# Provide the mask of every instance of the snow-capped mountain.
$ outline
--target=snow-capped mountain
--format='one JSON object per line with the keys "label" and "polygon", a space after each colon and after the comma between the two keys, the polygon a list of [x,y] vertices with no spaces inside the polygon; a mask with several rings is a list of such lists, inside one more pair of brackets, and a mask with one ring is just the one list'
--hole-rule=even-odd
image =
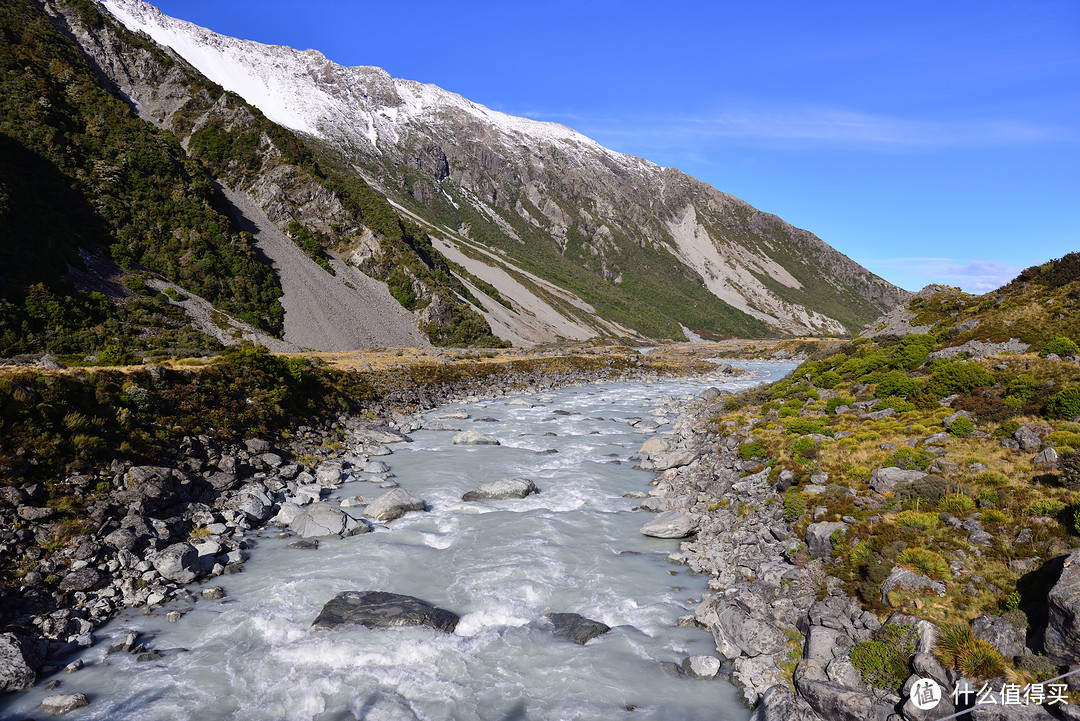
{"label": "snow-capped mountain", "polygon": [[[514,301],[512,282],[522,286],[576,323],[575,310],[586,306],[614,325],[606,330],[585,322],[597,333],[633,327],[647,335],[677,337],[681,332],[757,335],[769,329],[795,333],[837,333],[854,330],[905,298],[906,292],[875,276],[816,238],[678,171],[607,149],[566,126],[505,115],[435,86],[394,78],[378,67],[342,67],[320,53],[230,38],[168,16],[142,0],[103,0],[104,7],[131,30],[140,31],[186,60],[206,77],[260,109],[271,120],[306,135],[384,193],[431,234],[436,248]],[[497,308],[483,308],[492,327]]]}

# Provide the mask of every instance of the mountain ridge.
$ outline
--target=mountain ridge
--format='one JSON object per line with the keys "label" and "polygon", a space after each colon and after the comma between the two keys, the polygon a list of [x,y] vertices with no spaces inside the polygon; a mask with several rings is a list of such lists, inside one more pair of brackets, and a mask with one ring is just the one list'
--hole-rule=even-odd
{"label": "mountain ridge", "polygon": [[[795,333],[835,333],[855,330],[907,295],[812,236],[678,171],[608,149],[567,126],[505,115],[438,87],[393,77],[376,66],[341,67],[316,50],[299,50],[231,38],[167,16],[145,2],[110,0],[104,6],[124,23],[174,50],[211,78],[259,107],[266,114],[323,143],[323,158],[334,156],[397,203],[431,220],[432,230],[445,230],[445,240],[459,245],[464,234],[500,248],[526,270],[562,275],[574,291],[608,318],[629,326],[634,313],[625,308],[641,290],[632,283],[625,293],[617,287],[634,276],[656,277],[668,287],[673,300],[649,298],[666,315],[637,323],[639,331],[678,338],[680,326],[720,326],[711,316],[728,316],[727,329],[758,336],[764,331]],[[688,230],[704,253],[677,252],[678,221],[692,213],[695,221]],[[795,272],[770,273],[778,265]],[[820,280],[836,274],[836,282]]]}

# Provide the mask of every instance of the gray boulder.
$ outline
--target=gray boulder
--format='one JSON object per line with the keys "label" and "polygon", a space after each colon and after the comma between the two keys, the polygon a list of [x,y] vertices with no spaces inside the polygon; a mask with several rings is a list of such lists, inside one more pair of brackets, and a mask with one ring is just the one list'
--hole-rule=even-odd
{"label": "gray boulder", "polygon": [[403,488],[395,488],[371,502],[365,509],[364,516],[383,521],[393,520],[402,516],[408,511],[426,511],[426,505],[424,500],[415,496]]}
{"label": "gray boulder", "polygon": [[342,625],[362,625],[368,628],[386,628],[404,626],[426,626],[449,633],[454,633],[460,617],[450,611],[439,608],[418,598],[381,591],[349,591],[340,593],[325,605],[312,625],[321,628],[332,628]]}
{"label": "gray boulder", "polygon": [[1053,469],[1057,468],[1059,461],[1059,455],[1054,448],[1047,448],[1037,453],[1033,458],[1032,463],[1034,468],[1038,469],[1042,468]]}
{"label": "gray boulder", "polygon": [[344,470],[344,465],[342,461],[325,461],[318,466],[315,472],[315,477],[318,483],[323,486],[331,486],[336,485],[343,481],[345,473]]}
{"label": "gray boulder", "polygon": [[1038,450],[1041,444],[1041,439],[1035,432],[1026,425],[1022,425],[1013,433],[1013,437],[1019,445],[1020,449],[1026,451],[1031,451]]}
{"label": "gray boulder", "polygon": [[685,466],[691,463],[698,458],[698,453],[692,450],[677,450],[670,452],[653,457],[654,469],[658,471]]}
{"label": "gray boulder", "polygon": [[871,471],[870,488],[876,492],[882,494],[894,491],[897,484],[901,482],[918,480],[923,477],[927,473],[917,470],[907,470],[894,467],[887,467]]}
{"label": "gray boulder", "polygon": [[59,584],[59,590],[68,592],[75,591],[89,591],[98,587],[102,582],[102,576],[100,572],[92,567],[85,567],[68,573]]}
{"label": "gray boulder", "polygon": [[657,538],[674,539],[686,537],[694,533],[697,527],[697,520],[680,511],[670,510],[659,514],[653,519],[643,525],[640,531],[644,535]]}
{"label": "gray boulder", "polygon": [[942,582],[933,580],[922,574],[895,565],[882,585],[882,603],[889,604],[888,594],[900,588],[910,590],[929,591],[940,597],[945,595],[945,586]]}
{"label": "gray boulder", "polygon": [[363,471],[367,473],[377,474],[388,473],[390,469],[389,465],[382,461],[369,461],[363,465]]}
{"label": "gray boulder", "polygon": [[40,702],[39,707],[40,710],[51,715],[62,715],[72,711],[90,705],[87,697],[82,693],[77,693],[73,694],[59,694],[47,696]]}
{"label": "gray boulder", "polygon": [[832,534],[837,531],[845,531],[848,527],[847,523],[833,521],[835,522],[821,522],[812,524],[807,527],[805,538],[810,556],[815,559],[830,558],[833,550],[831,538]]}
{"label": "gray boulder", "polygon": [[1049,616],[1045,639],[1045,649],[1048,654],[1072,664],[1080,664],[1080,550],[1075,550],[1065,560],[1061,575],[1051,590],[1048,597]]}
{"label": "gray boulder", "polygon": [[482,484],[475,489],[469,491],[462,496],[462,501],[512,499],[519,499],[538,492],[537,486],[530,479],[518,477],[498,480]]}
{"label": "gray boulder", "polygon": [[38,645],[15,635],[11,633],[2,633],[0,637],[0,693],[23,690],[32,686],[36,679],[36,668],[43,662],[43,655]]}
{"label": "gray boulder", "polygon": [[385,426],[368,426],[366,427],[359,427],[351,431],[352,438],[356,441],[363,444],[384,444],[407,443],[412,442],[411,437]]}
{"label": "gray boulder", "polygon": [[797,691],[804,698],[811,708],[823,718],[832,721],[872,721],[876,719],[884,721],[893,710],[889,707],[875,705],[873,697],[858,690],[851,689],[829,680],[823,669],[816,662],[806,660],[797,667],[794,679]]}
{"label": "gray boulder", "polygon": [[685,658],[682,662],[681,667],[684,673],[693,678],[702,680],[715,678],[721,670],[721,661],[713,656],[698,655]]}
{"label": "gray boulder", "polygon": [[190,583],[197,579],[201,572],[198,551],[191,544],[183,542],[168,546],[157,554],[153,561],[154,568],[161,576],[168,580],[184,584]]}
{"label": "gray boulder", "polygon": [[696,616],[712,633],[718,652],[726,659],[733,660],[741,656],[753,657],[778,654],[787,647],[787,636],[769,620],[761,609],[754,609],[738,600],[715,596],[702,602],[696,610]]}
{"label": "gray boulder", "polygon": [[476,430],[467,430],[453,435],[452,442],[453,445],[500,445],[499,441],[493,437],[484,434]]}
{"label": "gray boulder", "polygon": [[274,521],[284,526],[290,526],[295,519],[304,512],[303,507],[296,503],[292,502],[285,502],[280,505],[278,512],[274,518]]}
{"label": "gray boulder", "polygon": [[610,627],[600,622],[589,619],[575,613],[550,613],[545,616],[553,625],[553,632],[556,636],[570,640],[580,645],[584,645],[589,640],[610,631]]}
{"label": "gray boulder", "polygon": [[292,531],[302,538],[314,538],[337,535],[345,537],[369,532],[371,528],[362,520],[354,518],[329,502],[317,502],[307,507],[293,519],[289,526]]}
{"label": "gray boulder", "polygon": [[785,685],[775,685],[767,690],[762,696],[749,721],[820,721],[821,717],[814,711],[804,699],[798,696]]}
{"label": "gray boulder", "polygon": [[993,645],[1001,655],[1008,659],[1022,654],[1024,647],[1024,636],[1017,628],[1000,616],[985,615],[972,620],[971,625],[974,638],[987,641]]}

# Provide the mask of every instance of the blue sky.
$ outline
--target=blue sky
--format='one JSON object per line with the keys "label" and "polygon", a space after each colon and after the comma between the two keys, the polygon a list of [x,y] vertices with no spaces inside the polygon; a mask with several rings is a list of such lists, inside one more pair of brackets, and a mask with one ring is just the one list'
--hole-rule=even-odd
{"label": "blue sky", "polygon": [[614,149],[678,168],[812,233],[885,278],[910,290],[941,282],[979,293],[995,288],[1026,267],[1080,249],[1080,3],[1073,0],[913,2],[650,2],[583,0],[534,3],[454,2],[347,2],[331,0],[161,0],[156,4],[166,13],[227,34],[268,43],[318,49],[341,65],[379,65],[395,76],[433,83],[494,109],[566,124]]}

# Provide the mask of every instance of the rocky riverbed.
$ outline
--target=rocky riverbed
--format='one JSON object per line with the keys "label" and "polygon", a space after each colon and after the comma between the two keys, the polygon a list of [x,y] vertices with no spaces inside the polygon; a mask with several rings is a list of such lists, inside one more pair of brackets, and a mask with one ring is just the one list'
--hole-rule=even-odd
{"label": "rocky riverbed", "polygon": [[[94,646],[96,628],[122,609],[168,607],[170,620],[179,618],[199,600],[219,598],[222,593],[212,579],[242,571],[257,542],[253,532],[272,520],[288,528],[300,539],[369,532],[373,525],[423,507],[425,503],[397,485],[381,459],[393,444],[407,442],[406,434],[426,426],[435,429],[455,428],[453,417],[424,421],[416,413],[448,402],[526,393],[545,393],[567,385],[614,381],[655,381],[656,372],[646,369],[611,372],[538,372],[478,380],[421,391],[406,389],[384,394],[364,417],[342,416],[319,425],[299,426],[291,433],[275,439],[250,438],[239,444],[221,443],[209,435],[185,437],[170,456],[151,466],[122,461],[77,478],[80,487],[100,490],[109,487],[88,510],[94,531],[72,539],[65,548],[45,548],[55,510],[46,506],[44,489],[32,485],[2,489],[0,552],[22,560],[21,586],[8,592],[3,605],[4,634],[0,635],[0,691],[16,691],[58,671],[55,660],[78,648]],[[337,504],[325,503],[324,497],[351,475],[362,471],[387,493],[362,507],[347,500]],[[476,499],[507,489],[477,488]],[[127,650],[141,651],[139,642],[133,638]],[[527,486],[511,492],[527,495]]]}

